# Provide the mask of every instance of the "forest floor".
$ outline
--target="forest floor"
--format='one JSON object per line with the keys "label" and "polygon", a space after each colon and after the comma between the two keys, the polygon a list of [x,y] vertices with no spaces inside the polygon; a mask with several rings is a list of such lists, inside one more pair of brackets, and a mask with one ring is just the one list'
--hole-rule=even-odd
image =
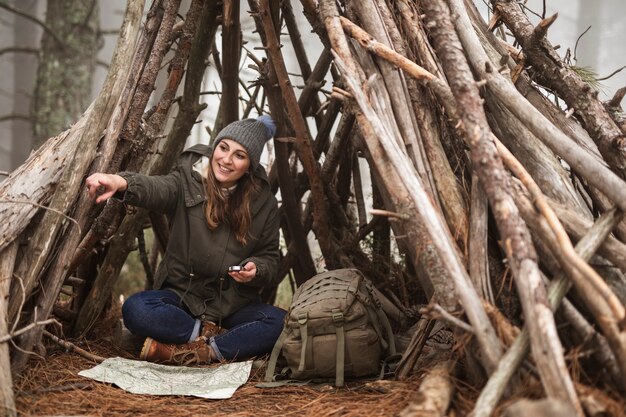
{"label": "forest floor", "polygon": [[[328,384],[309,384],[302,386],[286,386],[271,388],[260,388],[256,386],[262,379],[265,372],[265,367],[253,369],[247,383],[240,387],[231,398],[223,400],[211,400],[188,396],[157,396],[132,394],[115,386],[79,376],[79,372],[93,367],[96,363],[76,353],[66,351],[58,345],[49,345],[47,355],[32,358],[26,370],[14,382],[15,402],[19,416],[105,416],[110,417],[136,415],[141,416],[233,416],[237,417],[294,416],[316,417],[397,416],[411,403],[419,400],[418,391],[422,378],[433,364],[427,361],[406,380],[350,381],[341,389]],[[624,416],[626,412],[626,400],[618,395],[607,395],[595,388],[578,385],[578,392],[589,416]],[[479,393],[460,379],[453,379],[454,393],[447,417],[468,416]],[[104,357],[133,357],[107,340],[98,341],[72,341],[78,346],[93,354]],[[520,398],[537,398],[542,396],[542,387],[536,378],[522,382],[521,389],[500,404],[494,413],[494,417],[499,417],[509,404]],[[413,417],[421,417],[422,414],[409,413]]]}
{"label": "forest floor", "polygon": [[[262,375],[259,369],[253,369],[248,383],[237,390],[231,399],[223,400],[208,400],[194,397],[137,395],[129,393],[109,384],[104,384],[79,376],[77,372],[93,367],[94,363],[74,353],[59,351],[50,352],[45,359],[38,358],[31,361],[29,368],[15,384],[17,409],[20,415],[38,416],[51,415],[88,415],[93,416],[162,415],[176,416],[209,415],[247,416],[304,415],[318,416],[331,415],[368,415],[385,416],[397,414],[408,402],[417,385],[415,381],[392,382],[382,389],[370,388],[365,384],[350,385],[344,389],[336,389],[330,386],[259,388],[255,387]],[[105,357],[122,355],[110,348],[91,344],[87,347],[91,352]]]}
{"label": "forest floor", "polygon": [[[308,384],[301,386],[292,385],[270,388],[257,387],[265,373],[265,366],[253,368],[247,382],[237,390],[231,398],[224,400],[211,400],[189,396],[160,396],[132,394],[113,385],[99,382],[77,375],[81,371],[92,368],[97,363],[74,352],[69,352],[44,337],[46,355],[34,355],[23,372],[14,382],[15,403],[19,416],[101,416],[112,417],[133,415],[146,416],[233,416],[237,417],[294,416],[314,417],[397,416],[411,403],[420,401],[418,391],[424,375],[437,363],[430,354],[423,352],[409,378],[402,381],[390,379],[376,381],[368,380],[349,380],[345,387],[337,388],[329,384]],[[119,333],[119,309],[110,309],[109,316],[100,321],[91,334],[98,334],[98,339],[68,340],[91,354],[106,358],[119,357],[136,359],[138,343],[121,343],[122,338]],[[626,399],[617,393],[604,392],[588,380],[587,385],[577,384],[577,390],[582,402],[599,412],[588,412],[588,416],[624,416],[626,412]],[[447,417],[467,416],[471,411],[479,392],[465,382],[462,374],[452,379],[454,391]],[[499,417],[506,407],[520,398],[541,398],[544,394],[539,380],[534,377],[525,377],[495,411],[494,417]],[[414,413],[410,416],[421,417]]]}
{"label": "forest floor", "polygon": [[[31,360],[27,369],[14,383],[17,410],[20,416],[57,416],[61,415],[116,416],[140,415],[145,416],[197,416],[201,415],[230,416],[396,416],[416,397],[420,381],[419,372],[404,381],[385,380],[379,381],[351,381],[343,388],[336,388],[331,385],[286,386],[271,388],[259,388],[254,386],[263,379],[264,368],[253,369],[248,382],[238,389],[229,400],[209,400],[195,397],[138,395],[127,392],[113,385],[101,383],[79,376],[77,372],[93,367],[95,363],[73,352],[67,352],[56,346],[50,346],[46,357],[36,357]],[[462,416],[468,413],[476,394],[467,388],[457,387],[453,408],[449,416]],[[92,342],[82,341],[79,346],[94,354],[105,357],[131,356],[108,342]]]}

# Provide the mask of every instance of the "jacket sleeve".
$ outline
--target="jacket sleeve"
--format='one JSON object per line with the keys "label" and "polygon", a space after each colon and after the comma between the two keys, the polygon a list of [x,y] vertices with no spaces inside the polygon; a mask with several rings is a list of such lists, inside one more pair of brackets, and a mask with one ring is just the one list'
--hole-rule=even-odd
{"label": "jacket sleeve", "polygon": [[130,172],[121,172],[117,174],[121,176],[127,181],[128,186],[125,192],[120,196],[123,202],[132,205],[144,208],[158,213],[171,214],[175,209],[180,188],[180,173],[176,170],[167,175],[161,176],[150,176],[142,174]]}
{"label": "jacket sleeve", "polygon": [[278,267],[280,254],[279,249],[279,232],[280,222],[276,200],[273,197],[269,203],[273,205],[264,226],[263,231],[255,249],[255,253],[240,264],[244,265],[250,261],[255,263],[257,269],[257,273],[254,279],[247,283],[248,286],[261,287],[278,285],[282,277],[277,277]]}

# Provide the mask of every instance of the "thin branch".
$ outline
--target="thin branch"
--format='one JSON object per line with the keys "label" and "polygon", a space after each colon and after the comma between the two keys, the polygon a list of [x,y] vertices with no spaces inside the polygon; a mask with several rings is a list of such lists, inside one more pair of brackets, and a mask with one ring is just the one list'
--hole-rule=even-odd
{"label": "thin branch", "polygon": [[47,24],[39,19],[4,2],[0,2],[0,8],[3,8],[13,13],[26,19],[30,20],[43,28],[43,30],[50,34],[53,38],[60,46],[65,47],[65,44]]}
{"label": "thin branch", "polygon": [[573,57],[574,61],[577,61],[577,56],[576,58],[578,44],[582,37],[590,30],[592,26],[589,26],[577,39],[575,43],[574,50],[574,55]]}
{"label": "thin branch", "polygon": [[608,104],[609,107],[618,107],[623,98],[626,93],[626,87],[623,87],[618,90]]}
{"label": "thin branch", "polygon": [[542,19],[545,17],[541,15],[540,15],[536,12],[531,9],[523,3],[519,3],[519,5],[522,9],[527,11],[536,16]]}
{"label": "thin branch", "polygon": [[54,323],[60,325],[60,323],[55,319],[49,319],[42,321],[38,322],[34,322],[16,331],[14,331],[1,337],[0,338],[0,344],[5,343],[11,340],[20,335],[29,331],[37,326],[44,326],[48,324]]}
{"label": "thin branch", "polygon": [[432,303],[420,310],[420,313],[432,319],[440,319],[447,322],[452,325],[470,334],[474,334],[474,329],[470,325],[455,317],[447,311],[440,305],[436,303]]}
{"label": "thin branch", "polygon": [[22,120],[30,122],[32,121],[32,117],[28,115],[18,114],[8,114],[6,115],[0,116],[0,122],[3,122],[13,120]]}
{"label": "thin branch", "polygon": [[0,55],[2,55],[8,53],[25,53],[29,54],[38,55],[39,51],[39,49],[38,48],[26,47],[12,46],[12,47],[1,48],[0,51]]}
{"label": "thin branch", "polygon": [[405,220],[406,220],[411,217],[408,214],[404,213],[398,213],[380,209],[370,209],[370,214],[373,216],[380,216],[394,218]]}
{"label": "thin branch", "polygon": [[626,69],[626,66],[623,66],[618,69],[614,71],[610,74],[606,76],[601,78],[597,78],[596,81],[602,81],[611,78],[611,77],[625,69]]}
{"label": "thin branch", "polygon": [[111,35],[119,35],[120,32],[119,29],[104,29],[98,31],[98,35],[102,36]]}

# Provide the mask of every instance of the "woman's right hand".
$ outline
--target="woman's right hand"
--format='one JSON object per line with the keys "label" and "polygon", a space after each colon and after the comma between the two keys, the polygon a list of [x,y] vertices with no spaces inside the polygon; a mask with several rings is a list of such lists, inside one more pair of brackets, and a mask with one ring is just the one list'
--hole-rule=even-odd
{"label": "woman's right hand", "polygon": [[86,181],[87,190],[90,197],[95,200],[96,203],[100,203],[107,200],[119,191],[125,191],[127,188],[127,181],[119,175],[115,174],[95,173],[88,177]]}

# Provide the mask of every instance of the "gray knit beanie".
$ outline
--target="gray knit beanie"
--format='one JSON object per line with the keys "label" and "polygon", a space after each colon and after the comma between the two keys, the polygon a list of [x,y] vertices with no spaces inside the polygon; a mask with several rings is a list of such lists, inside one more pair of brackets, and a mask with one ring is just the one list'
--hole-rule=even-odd
{"label": "gray knit beanie", "polygon": [[276,131],[276,127],[272,118],[267,115],[262,115],[257,119],[245,119],[231,123],[221,130],[214,141],[214,149],[222,139],[231,139],[243,146],[246,150],[250,159],[252,171],[253,173],[259,164],[264,145],[269,139],[273,137]]}

